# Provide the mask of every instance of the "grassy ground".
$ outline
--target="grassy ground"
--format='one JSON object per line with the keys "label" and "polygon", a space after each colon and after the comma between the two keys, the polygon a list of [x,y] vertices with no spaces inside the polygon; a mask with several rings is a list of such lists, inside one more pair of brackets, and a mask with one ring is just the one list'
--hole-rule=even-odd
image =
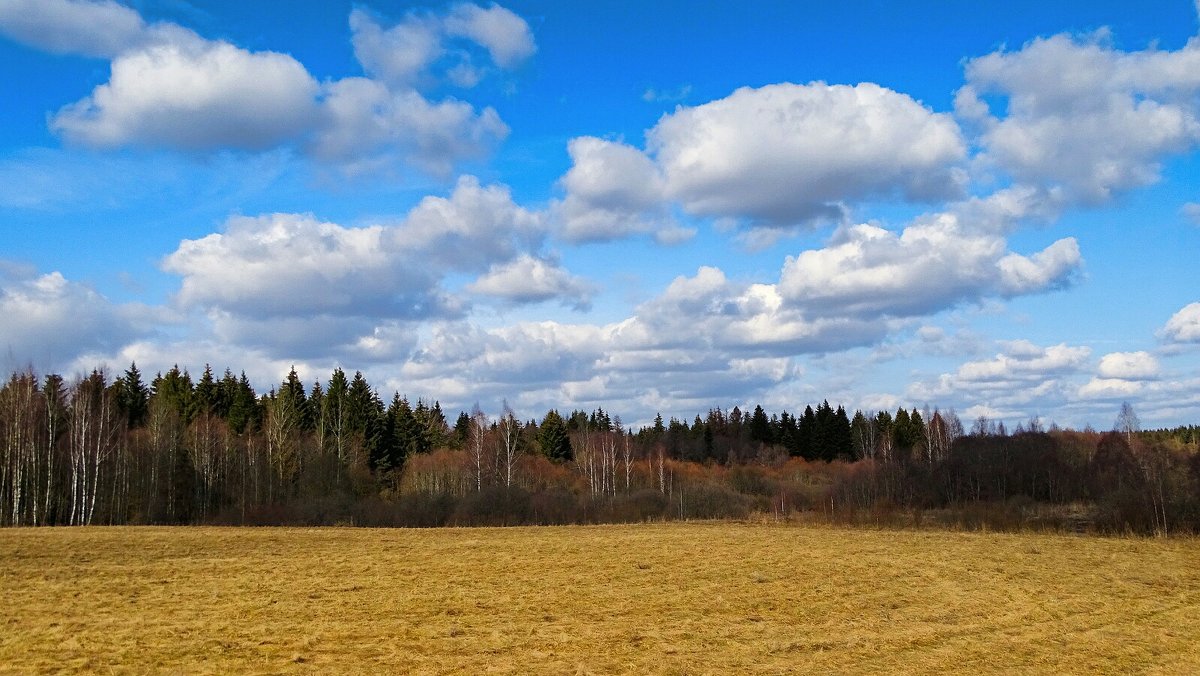
{"label": "grassy ground", "polygon": [[0,531],[0,672],[72,671],[318,673],[334,671],[413,673],[469,672],[632,673],[825,672],[1109,672],[1134,670],[1175,673],[1200,672],[1200,541],[848,529],[731,524],[676,524],[594,527],[421,530],[148,528],[27,529]]}

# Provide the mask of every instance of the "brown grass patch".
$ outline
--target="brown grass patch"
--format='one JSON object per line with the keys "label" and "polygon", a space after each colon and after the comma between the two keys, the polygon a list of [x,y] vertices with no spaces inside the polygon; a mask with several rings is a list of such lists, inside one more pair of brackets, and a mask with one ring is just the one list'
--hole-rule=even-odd
{"label": "brown grass patch", "polygon": [[516,673],[943,672],[1106,672],[1140,670],[1176,673],[1200,672],[1200,541],[852,529],[738,524],[672,524],[664,525],[442,530],[138,528],[0,530],[0,671],[287,673],[298,672]]}

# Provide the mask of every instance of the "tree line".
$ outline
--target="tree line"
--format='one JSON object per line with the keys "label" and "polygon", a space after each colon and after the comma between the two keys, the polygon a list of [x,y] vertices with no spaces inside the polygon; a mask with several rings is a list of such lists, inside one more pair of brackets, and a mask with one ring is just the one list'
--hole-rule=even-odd
{"label": "tree line", "polygon": [[410,400],[396,392],[386,401],[362,374],[335,369],[328,379],[305,386],[294,369],[268,393],[256,393],[244,373],[204,371],[198,379],[177,366],[146,381],[134,363],[116,378],[99,369],[69,382],[58,374],[13,373],[0,390],[0,525],[173,524],[199,523],[404,525],[574,523],[676,518],[819,515],[823,518],[881,523],[930,515],[953,523],[1010,527],[1038,525],[1111,531],[1162,532],[1200,531],[1200,429],[1193,426],[1143,432],[1129,405],[1122,407],[1112,432],[1045,429],[1036,418],[1012,430],[981,417],[967,430],[953,410],[848,411],[824,401],[797,413],[712,409],[688,423],[674,418],[633,430],[601,408],[563,413],[553,408],[536,419],[522,419],[506,404],[494,419],[479,409],[458,412],[451,424],[438,401]]}

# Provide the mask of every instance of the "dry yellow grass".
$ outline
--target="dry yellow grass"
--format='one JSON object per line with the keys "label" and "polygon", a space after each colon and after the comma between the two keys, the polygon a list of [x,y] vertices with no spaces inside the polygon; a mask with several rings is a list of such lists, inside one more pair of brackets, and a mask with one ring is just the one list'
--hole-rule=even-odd
{"label": "dry yellow grass", "polygon": [[1200,672],[1200,540],[1148,540],[1057,536],[866,530],[733,524],[677,524],[597,527],[423,530],[158,528],[0,530],[0,671],[177,672],[637,673],[822,672]]}

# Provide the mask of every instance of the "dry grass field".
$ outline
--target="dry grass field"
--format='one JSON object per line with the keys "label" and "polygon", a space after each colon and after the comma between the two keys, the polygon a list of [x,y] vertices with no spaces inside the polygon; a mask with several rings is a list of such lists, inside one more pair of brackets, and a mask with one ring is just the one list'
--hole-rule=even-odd
{"label": "dry grass field", "polygon": [[1200,672],[1200,541],[1193,539],[1135,539],[696,523],[628,526],[430,530],[154,528],[12,529],[0,531],[0,672],[445,673],[1012,672]]}

